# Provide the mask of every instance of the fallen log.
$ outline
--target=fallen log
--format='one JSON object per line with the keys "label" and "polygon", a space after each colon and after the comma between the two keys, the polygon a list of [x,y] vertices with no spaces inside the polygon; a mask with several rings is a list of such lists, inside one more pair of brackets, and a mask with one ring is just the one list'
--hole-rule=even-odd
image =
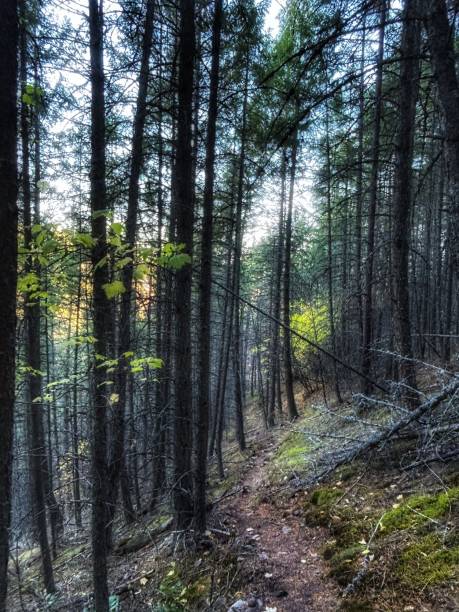
{"label": "fallen log", "polygon": [[[452,397],[459,389],[459,377],[455,376],[453,380],[440,391],[422,404],[416,409],[409,413],[392,425],[371,437],[365,442],[358,446],[354,447],[346,454],[335,460],[335,462],[313,478],[313,482],[318,482],[333,472],[339,467],[354,460],[361,455],[377,447],[392,437],[405,427],[416,421],[429,412],[433,410],[448,398]],[[312,484],[310,482],[301,484]]]}
{"label": "fallen log", "polygon": [[146,531],[130,537],[125,538],[116,545],[114,552],[114,554],[119,555],[129,554],[135,552],[147,546],[152,544],[157,537],[170,529],[173,524],[173,519],[170,518],[155,529],[147,529]]}

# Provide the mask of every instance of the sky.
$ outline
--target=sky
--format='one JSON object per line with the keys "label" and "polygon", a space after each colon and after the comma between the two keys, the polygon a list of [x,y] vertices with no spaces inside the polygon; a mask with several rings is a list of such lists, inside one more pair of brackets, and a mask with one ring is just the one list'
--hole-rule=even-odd
{"label": "sky", "polygon": [[[248,225],[246,238],[245,242],[247,246],[255,244],[264,238],[273,224],[273,219],[277,217],[278,202],[277,181],[273,183],[264,192],[256,206],[258,210],[251,215],[251,220]],[[69,186],[65,178],[54,177],[49,183],[53,189],[55,196],[51,202],[44,194],[43,208],[47,213],[52,215],[54,221],[66,226],[68,210],[68,202],[70,193]],[[265,16],[265,29],[274,37],[279,33],[279,16],[287,0],[272,0]],[[57,14],[71,19],[75,26],[81,21],[82,6],[72,1],[70,5],[75,8],[79,6],[79,10],[70,11],[60,5],[56,6]],[[296,196],[297,206],[308,209],[310,202],[310,196],[305,186],[298,185]],[[85,85],[85,78],[76,74],[65,74],[65,80],[71,84]],[[54,133],[67,129],[68,125],[68,118],[64,118],[51,128]],[[62,75],[59,70],[55,76],[56,83]]]}
{"label": "sky", "polygon": [[266,15],[265,20],[265,28],[274,36],[278,33],[279,27],[279,23],[278,19],[280,12],[283,7],[286,0],[271,0],[271,4]]}

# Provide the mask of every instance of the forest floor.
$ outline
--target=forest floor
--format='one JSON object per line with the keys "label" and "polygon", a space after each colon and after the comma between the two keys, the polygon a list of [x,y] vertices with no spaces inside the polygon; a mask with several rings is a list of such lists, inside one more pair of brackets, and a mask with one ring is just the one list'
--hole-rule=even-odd
{"label": "forest floor", "polygon": [[246,584],[244,594],[247,599],[260,600],[266,607],[282,612],[316,611],[325,612],[339,608],[339,595],[337,585],[328,575],[327,567],[320,553],[327,540],[327,530],[320,527],[310,528],[304,525],[300,512],[296,507],[294,497],[286,496],[279,497],[270,481],[270,473],[278,448],[275,438],[272,433],[260,446],[241,482],[240,493],[225,504],[220,510],[220,514],[236,533],[241,544],[252,551],[247,565],[252,565],[251,572],[244,571],[250,576],[250,582]]}
{"label": "forest floor", "polygon": [[[411,469],[420,449],[416,436],[403,437],[369,456],[345,465],[317,483],[313,478],[344,445],[363,439],[391,418],[384,407],[358,419],[352,400],[339,407],[325,402],[319,392],[305,399],[299,392],[297,398],[302,415],[294,424],[284,422],[268,432],[259,424],[260,417],[255,400],[247,414],[247,451],[241,452],[232,438],[225,442],[226,479],[220,480],[212,464],[209,476],[211,502],[208,531],[197,545],[170,531],[170,518],[165,507],[153,516],[144,515],[132,526],[119,525],[114,553],[109,559],[112,612],[227,612],[231,607],[238,612],[254,610],[265,612],[332,612],[337,609],[352,612],[430,612],[459,610],[459,461],[431,463]],[[88,533],[77,533],[63,546],[54,564],[59,595],[51,599],[42,595],[38,550],[22,551],[11,568],[10,611],[56,610],[74,612],[91,610],[91,555]],[[448,410],[457,414],[457,405],[450,404],[442,411],[446,419]],[[452,433],[447,443],[458,446],[457,433]]]}

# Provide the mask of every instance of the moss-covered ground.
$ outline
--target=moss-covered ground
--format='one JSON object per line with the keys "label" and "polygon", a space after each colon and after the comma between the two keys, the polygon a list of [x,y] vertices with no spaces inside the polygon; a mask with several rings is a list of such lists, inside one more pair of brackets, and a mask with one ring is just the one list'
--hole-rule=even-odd
{"label": "moss-covered ground", "polygon": [[[347,467],[348,474],[354,472],[346,481],[339,472],[328,484],[318,486],[308,493],[303,503],[303,511],[306,524],[324,526],[329,529],[330,538],[322,552],[329,565],[330,573],[344,589],[361,573],[356,589],[351,589],[351,595],[343,600],[343,610],[365,610],[444,609],[432,603],[445,600],[445,608],[452,607],[459,578],[459,537],[457,529],[459,514],[459,487],[444,487],[440,489],[431,482],[431,489],[407,493],[404,488],[412,489],[413,481],[402,483],[395,473],[369,470],[362,475],[363,463]],[[415,484],[423,487],[422,478]]]}

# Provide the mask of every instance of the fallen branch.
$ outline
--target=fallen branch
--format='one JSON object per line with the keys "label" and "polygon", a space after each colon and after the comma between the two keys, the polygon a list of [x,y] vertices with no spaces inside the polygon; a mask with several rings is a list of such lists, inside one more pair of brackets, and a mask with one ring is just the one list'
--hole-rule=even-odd
{"label": "fallen branch", "polygon": [[442,455],[437,454],[433,456],[420,460],[403,467],[402,470],[410,470],[415,468],[421,465],[426,465],[430,463],[439,462],[444,462],[449,459],[459,456],[459,448]]}
{"label": "fallen branch", "polygon": [[377,447],[382,443],[388,440],[406,426],[419,419],[425,414],[432,411],[446,399],[454,395],[459,389],[459,378],[455,377],[453,381],[449,384],[441,391],[422,404],[415,410],[408,414],[391,426],[370,438],[367,442],[353,448],[347,453],[335,461],[333,465],[324,470],[312,480],[316,482],[324,478],[342,465],[351,462],[359,456]]}
{"label": "fallen branch", "polygon": [[130,538],[126,538],[119,542],[115,549],[114,553],[117,555],[122,555],[136,552],[146,546],[151,545],[155,538],[171,528],[174,520],[171,518],[155,529],[149,530],[136,536]]}

